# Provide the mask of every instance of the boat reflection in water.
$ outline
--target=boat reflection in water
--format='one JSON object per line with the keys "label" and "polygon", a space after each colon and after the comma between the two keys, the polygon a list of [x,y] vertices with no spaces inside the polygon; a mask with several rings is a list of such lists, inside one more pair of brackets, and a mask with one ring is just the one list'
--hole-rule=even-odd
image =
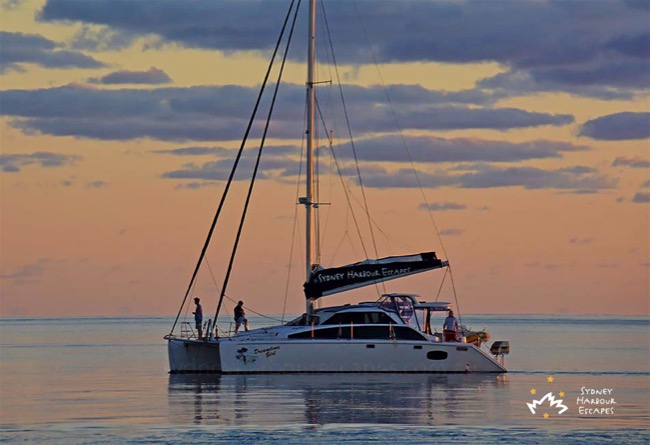
{"label": "boat reflection in water", "polygon": [[343,423],[440,425],[459,424],[483,424],[508,415],[511,403],[506,375],[470,374],[289,374],[229,375],[207,374],[170,374],[168,398],[171,418],[178,422],[225,426],[238,425],[316,424]]}

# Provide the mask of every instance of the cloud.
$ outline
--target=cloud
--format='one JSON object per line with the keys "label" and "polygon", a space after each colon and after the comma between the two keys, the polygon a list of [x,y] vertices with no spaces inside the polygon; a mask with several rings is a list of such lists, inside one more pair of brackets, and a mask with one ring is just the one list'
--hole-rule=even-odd
{"label": "cloud", "polygon": [[[595,191],[614,188],[617,184],[617,180],[597,172],[592,169],[583,167],[554,169],[547,170],[534,167],[502,167],[485,164],[466,167],[474,170],[460,173],[450,173],[450,170],[426,171],[418,171],[418,176],[423,187],[432,188],[446,186],[465,188],[486,188],[519,187],[532,190],[545,189],[551,189],[567,191]],[[364,174],[363,179],[364,185],[371,187],[384,188],[406,188],[419,187],[412,170],[404,169],[393,171],[376,169],[370,174]]]}
{"label": "cloud", "polygon": [[[358,159],[366,161],[408,162],[412,159],[415,163],[458,162],[515,162],[534,159],[561,158],[564,152],[573,152],[590,150],[587,146],[561,142],[541,140],[517,143],[502,141],[485,140],[473,138],[447,138],[420,136],[409,136],[401,137],[392,135],[358,140],[355,145]],[[337,156],[344,158],[352,158],[352,151],[348,143],[334,148]],[[404,148],[404,141],[408,149],[408,156]]]}
{"label": "cloud", "polygon": [[648,180],[644,182],[641,186],[641,188],[650,188],[650,180]]}
{"label": "cloud", "polygon": [[[457,203],[449,202],[442,203],[430,203],[428,206],[429,210],[434,211],[442,211],[457,210],[461,210],[466,209],[467,205]],[[423,203],[418,206],[418,209],[423,210],[427,209],[427,203]]]}
{"label": "cloud", "polygon": [[13,284],[19,285],[33,283],[39,281],[39,278],[45,273],[47,264],[51,261],[47,259],[40,259],[35,262],[23,265],[18,268],[15,272],[6,274],[0,274],[0,279],[13,280]]}
{"label": "cloud", "polygon": [[10,70],[24,71],[23,64],[34,64],[49,68],[98,68],[106,66],[95,59],[80,52],[58,49],[61,45],[40,35],[15,32],[0,31],[0,74]]}
{"label": "cloud", "polygon": [[[257,88],[232,85],[218,86],[199,86],[182,88],[124,89],[102,89],[80,85],[69,85],[61,87],[33,90],[12,90],[0,91],[0,114],[13,117],[10,124],[26,133],[40,133],[58,136],[72,136],[105,140],[126,140],[146,137],[170,141],[196,140],[229,141],[240,140],[246,127],[257,93]],[[394,99],[397,109],[394,114],[380,101],[384,97],[376,87],[349,87],[354,99],[349,109],[355,134],[362,135],[377,131],[396,131],[395,114],[399,120],[403,129],[440,129],[445,130],[479,128],[491,128],[500,130],[547,125],[565,125],[574,121],[572,116],[530,112],[511,108],[493,109],[451,105],[427,105],[420,102],[407,103],[413,92],[409,88],[397,87]],[[304,85],[286,84],[280,89],[271,136],[278,138],[298,138],[304,131],[302,124],[304,112]],[[258,121],[253,128],[252,138],[260,135],[263,123]],[[436,96],[437,92],[425,90]]]}
{"label": "cloud", "polygon": [[624,140],[645,139],[650,138],[650,113],[621,112],[604,116],[588,121],[582,125],[580,135],[600,140]]}
{"label": "cloud", "polygon": [[[229,159],[224,159],[208,162],[198,165],[192,163],[184,165],[181,169],[166,172],[162,174],[162,178],[175,179],[184,179],[208,181],[218,181],[227,180],[231,172],[234,161],[234,157]],[[276,156],[266,157],[262,157],[257,177],[259,179],[266,179],[283,176],[296,176],[299,168],[298,161],[286,156]],[[237,172],[233,179],[237,180],[246,180],[250,179],[254,166],[256,154],[250,151],[244,153],[239,163]],[[200,184],[196,182],[188,188],[198,188]]]}
{"label": "cloud", "polygon": [[[165,150],[155,150],[151,153],[160,154],[164,154],[178,156],[194,156],[211,155],[221,157],[230,157],[234,158],[237,149],[232,149],[221,147],[191,146]],[[299,148],[291,145],[265,145],[264,150],[266,156],[274,156],[299,153]],[[255,144],[250,144],[248,145],[252,146]]]}
{"label": "cloud", "polygon": [[214,187],[216,183],[212,182],[190,182],[186,183],[177,184],[176,189],[183,189],[196,190],[207,187]]}
{"label": "cloud", "polygon": [[25,0],[3,0],[1,1],[0,2],[0,9],[5,10],[10,10],[15,9]]}
{"label": "cloud", "polygon": [[630,158],[622,157],[618,157],[612,162],[611,166],[623,166],[635,168],[650,168],[650,159],[639,157]]}
{"label": "cloud", "polygon": [[173,149],[163,150],[156,150],[151,153],[160,154],[167,154],[177,156],[191,156],[214,155],[222,155],[230,153],[233,153],[233,151],[223,147],[215,147],[195,146],[190,147],[185,147]]}
{"label": "cloud", "polygon": [[103,84],[162,84],[171,83],[172,79],[162,70],[154,67],[152,67],[146,71],[135,71],[121,70],[110,73],[100,78],[94,78],[89,80],[90,83]]}
{"label": "cloud", "polygon": [[595,240],[594,239],[590,237],[574,237],[569,240],[569,243],[574,244],[587,244],[591,243]]}
{"label": "cloud", "polygon": [[29,154],[0,154],[0,171],[8,173],[15,173],[20,172],[23,167],[34,164],[37,164],[44,168],[59,167],[73,164],[82,158],[76,155],[66,155],[49,152],[36,152]]}
{"label": "cloud", "polygon": [[471,188],[487,188],[498,187],[521,186],[528,189],[566,189],[595,190],[614,188],[617,181],[606,176],[595,173],[589,168],[566,168],[551,170],[546,170],[533,167],[517,167],[503,168],[487,166],[478,171],[461,175],[461,181],[462,187]]}
{"label": "cloud", "polygon": [[449,228],[451,229],[443,229],[438,233],[442,236],[458,236],[463,234],[465,230],[459,229]]}
{"label": "cloud", "polygon": [[108,185],[105,181],[97,180],[96,181],[92,181],[88,182],[87,181],[86,188],[93,189],[99,189],[104,188]]}
{"label": "cloud", "polygon": [[648,192],[638,192],[632,197],[632,202],[637,203],[650,203],[650,193]]}
{"label": "cloud", "polygon": [[80,50],[99,51],[118,51],[128,47],[138,38],[138,34],[122,30],[116,30],[106,26],[83,26],[75,35],[71,43],[72,48]]}
{"label": "cloud", "polygon": [[[649,10],[641,1],[619,0],[604,2],[564,2],[560,1],[494,2],[457,1],[453,2],[396,2],[392,0],[374,0],[372,8],[358,9],[348,2],[332,2],[325,7],[338,62],[357,66],[374,63],[417,62],[473,63],[494,62],[514,73],[523,73],[532,80],[531,91],[550,88],[571,92],[571,86],[576,86],[575,94],[597,94],[604,90],[633,93],[647,87]],[[45,21],[76,21],[86,25],[99,25],[128,35],[155,36],[160,42],[221,51],[227,55],[242,51],[268,52],[275,41],[286,8],[276,2],[204,1],[185,2],[161,0],[152,3],[130,2],[128,7],[121,7],[123,0],[48,0],[38,17]],[[294,60],[303,58],[304,48],[289,54]],[[298,35],[303,35],[305,19],[299,22]],[[367,48],[366,40],[372,43],[372,52]]]}
{"label": "cloud", "polygon": [[[544,76],[539,75],[535,77],[529,70],[511,70],[477,81],[477,88],[492,91],[495,96],[516,96],[546,93],[561,92],[577,96],[584,96],[607,100],[621,100],[632,99],[637,95],[641,94],[641,88],[622,88],[618,86],[595,85],[587,82],[583,83],[578,83],[563,81],[554,78],[552,71],[546,72]],[[621,67],[623,73],[634,73],[633,70]],[[563,67],[554,69],[559,73],[567,73]]]}

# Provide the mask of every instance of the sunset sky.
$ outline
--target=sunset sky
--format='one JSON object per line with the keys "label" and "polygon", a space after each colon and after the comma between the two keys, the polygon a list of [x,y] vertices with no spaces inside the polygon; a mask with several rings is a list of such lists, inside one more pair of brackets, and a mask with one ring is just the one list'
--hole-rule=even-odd
{"label": "sunset sky", "polygon": [[[650,298],[649,219],[650,185],[650,4],[647,0],[323,1],[326,15],[380,257],[433,250],[450,261],[462,313],[532,313],[648,315]],[[289,5],[290,0],[245,1],[0,0],[0,178],[0,264],[1,316],[170,315],[177,311],[217,205]],[[287,313],[304,311],[303,219],[292,239],[297,196],[303,140],[307,1],[303,1],[284,80],[228,294],[258,312],[281,314],[288,280]],[[318,21],[318,82],[318,99],[351,200],[369,258],[375,257],[351,148],[322,14]],[[366,258],[327,145],[325,130],[319,124],[321,189],[322,266],[337,266]],[[229,207],[208,255],[210,270],[202,270],[194,293],[202,297],[207,314],[214,310],[252,162],[262,123],[256,126]],[[445,272],[437,271],[387,283],[386,291],[417,293],[434,300]],[[376,299],[378,291],[371,287],[350,294],[323,298],[323,305]],[[455,302],[449,278],[444,279],[440,299]],[[442,244],[426,210],[430,206]],[[409,154],[424,192],[418,189]]]}

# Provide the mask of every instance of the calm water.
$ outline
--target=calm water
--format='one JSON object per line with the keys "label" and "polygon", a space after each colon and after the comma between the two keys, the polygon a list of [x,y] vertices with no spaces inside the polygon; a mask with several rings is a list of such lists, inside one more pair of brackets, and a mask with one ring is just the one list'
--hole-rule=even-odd
{"label": "calm water", "polygon": [[[132,318],[0,320],[0,442],[99,443],[343,443],[445,443],[466,444],[505,443],[557,444],[576,443],[648,443],[650,437],[650,318],[641,317],[464,316],[464,322],[480,329],[487,324],[494,340],[510,339],[512,351],[505,364],[512,371],[506,375],[339,375],[258,375],[252,376],[168,375],[166,345],[162,338],[172,324],[168,318]],[[543,405],[533,415],[526,405],[550,392],[569,409],[560,415],[559,408]],[[614,411],[588,414],[579,410],[608,407]],[[610,394],[585,396],[583,391],[610,389]],[[591,406],[578,397],[605,399]],[[252,320],[253,324],[262,325],[262,320]]]}

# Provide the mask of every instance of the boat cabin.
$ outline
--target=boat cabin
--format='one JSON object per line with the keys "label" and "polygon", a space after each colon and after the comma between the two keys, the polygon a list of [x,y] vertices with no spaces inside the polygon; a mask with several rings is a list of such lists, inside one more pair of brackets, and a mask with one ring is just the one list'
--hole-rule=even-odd
{"label": "boat cabin", "polygon": [[386,294],[376,302],[365,302],[353,305],[349,304],[319,309],[308,319],[305,314],[287,323],[287,326],[311,326],[311,330],[298,332],[290,334],[288,338],[308,338],[335,339],[340,338],[375,339],[385,338],[419,340],[426,341],[433,332],[430,323],[432,312],[448,311],[451,307],[450,303],[436,302],[430,303],[418,301],[418,296],[413,294]]}

